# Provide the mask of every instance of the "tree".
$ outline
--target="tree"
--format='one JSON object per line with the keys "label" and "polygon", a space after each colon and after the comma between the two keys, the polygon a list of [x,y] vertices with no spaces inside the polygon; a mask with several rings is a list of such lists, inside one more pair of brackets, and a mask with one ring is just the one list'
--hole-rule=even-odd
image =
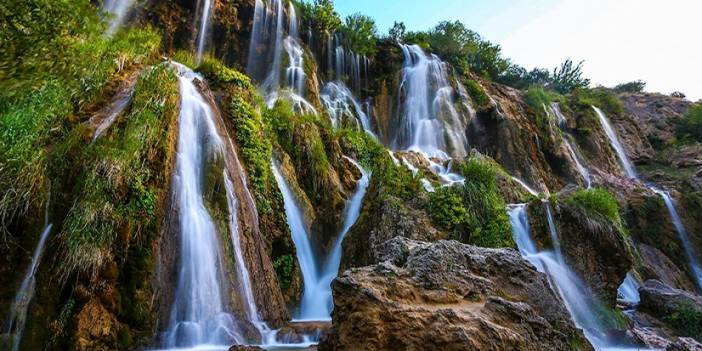
{"label": "tree", "polygon": [[638,81],[634,81],[617,85],[614,88],[615,91],[621,93],[641,93],[645,89],[646,83],[640,80],[636,80]]}
{"label": "tree", "polygon": [[335,10],[332,0],[315,0],[313,4],[302,1],[295,1],[296,5],[300,10],[302,14],[302,18],[314,29],[322,33],[331,33],[338,29],[342,25],[342,21],[339,15]]}
{"label": "tree", "polygon": [[582,71],[584,60],[574,66],[572,59],[568,59],[558,67],[554,68],[551,87],[555,90],[562,94],[568,94],[577,89],[589,86],[590,80],[583,77],[583,71]]}
{"label": "tree", "polygon": [[340,30],[343,34],[349,49],[359,54],[369,56],[375,53],[377,38],[377,29],[374,21],[371,17],[358,13],[346,17],[345,24],[341,26]]}
{"label": "tree", "polygon": [[676,136],[683,141],[691,141],[702,142],[702,104],[699,103],[694,105],[682,116],[674,120],[676,127]]}
{"label": "tree", "polygon": [[406,27],[404,23],[405,22],[394,22],[393,27],[389,29],[388,37],[392,40],[396,41],[397,42],[403,42],[406,34]]}

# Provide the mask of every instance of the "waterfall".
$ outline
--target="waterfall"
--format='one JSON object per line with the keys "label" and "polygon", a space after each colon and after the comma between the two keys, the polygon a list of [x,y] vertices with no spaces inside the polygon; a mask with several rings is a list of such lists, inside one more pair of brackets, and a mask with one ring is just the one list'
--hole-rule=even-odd
{"label": "waterfall", "polygon": [[285,209],[288,222],[297,251],[297,257],[302,271],[304,286],[303,294],[296,321],[330,321],[333,304],[330,284],[337,275],[341,259],[342,241],[359,216],[361,205],[371,176],[353,160],[346,158],[362,171],[362,177],[359,181],[355,192],[347,203],[344,215],[343,227],[326,261],[320,258],[316,257],[310,239],[310,233],[305,223],[303,213],[299,206],[291,189],[283,175],[277,162],[273,160],[273,172],[284,199]]}
{"label": "waterfall", "polygon": [[564,136],[563,140],[569,153],[571,157],[574,161],[576,165],[576,168],[581,176],[585,182],[587,189],[591,188],[591,177],[589,172],[587,168],[583,164],[579,155],[575,150],[569,138],[565,137]]}
{"label": "waterfall", "polygon": [[181,97],[181,109],[179,119],[179,130],[175,171],[173,177],[173,197],[178,209],[178,220],[180,231],[180,255],[176,290],[171,312],[169,328],[165,335],[164,346],[168,348],[189,347],[200,345],[224,345],[239,344],[245,341],[239,330],[233,315],[228,311],[224,278],[223,259],[215,223],[208,211],[204,199],[203,186],[205,182],[203,168],[206,163],[222,156],[223,145],[214,120],[214,113],[193,82],[198,76],[183,66],[174,64],[180,70],[179,81]]}
{"label": "waterfall", "polygon": [[103,4],[103,10],[109,14],[110,16],[108,23],[108,27],[106,31],[106,36],[112,36],[120,28],[124,21],[129,11],[134,4],[135,0],[105,0]]}
{"label": "waterfall", "polygon": [[[268,106],[272,107],[278,99],[285,98],[291,103],[294,110],[299,113],[318,114],[313,105],[304,98],[306,77],[304,71],[304,51],[299,41],[299,28],[297,15],[294,6],[291,1],[288,8],[287,37],[285,33],[285,17],[283,0],[256,0],[247,67],[247,74],[255,80],[261,82],[259,88]],[[286,74],[285,81],[281,82],[283,58],[283,50],[288,56],[288,66],[285,70]]]}
{"label": "waterfall", "polygon": [[316,282],[319,275],[318,260],[315,255],[310,239],[311,235],[305,222],[303,212],[298,205],[294,195],[281,171],[277,161],[273,160],[272,165],[273,173],[283,197],[285,210],[288,223],[296,249],[297,258],[301,269],[304,283],[304,287],[303,296],[298,316],[299,319],[313,319],[315,318],[326,319],[330,318],[326,313],[326,307],[321,305],[319,302],[325,299],[317,295],[316,286]]}
{"label": "waterfall", "polygon": [[327,314],[330,315],[333,308],[333,301],[332,297],[331,284],[334,278],[338,275],[342,254],[342,243],[351,228],[356,222],[360,214],[362,204],[370,179],[371,174],[362,167],[355,161],[345,156],[343,157],[354,165],[361,172],[362,176],[352,197],[347,201],[344,213],[344,217],[342,229],[335,242],[324,267],[320,281],[321,287],[323,289],[326,302]]}
{"label": "waterfall", "polygon": [[40,236],[39,241],[34,251],[29,268],[25,274],[24,278],[10,308],[8,317],[2,333],[9,335],[12,340],[12,351],[17,351],[19,348],[26,321],[28,307],[34,295],[35,287],[35,275],[40,262],[45,247],[46,241],[52,228],[52,224],[47,223]]}
{"label": "waterfall", "polygon": [[[554,290],[560,295],[576,325],[583,330],[585,335],[597,350],[632,349],[625,347],[617,347],[615,342],[608,337],[606,327],[602,325],[598,312],[606,310],[604,306],[594,297],[587,286],[565,263],[562,259],[557,258],[557,252],[543,251],[539,253],[530,232],[525,204],[509,205],[508,212],[513,232],[514,239],[522,256],[535,266],[539,271],[546,274]],[[560,248],[559,244],[554,246]]]}
{"label": "waterfall", "polygon": [[[686,229],[679,215],[672,197],[666,192],[652,185],[648,184],[649,189],[662,197],[683,247],[692,273],[695,279],[695,282],[699,289],[702,289],[702,267],[700,267],[700,262],[692,246]],[[633,179],[639,179],[634,167],[628,158],[618,139],[616,134],[602,111],[593,105],[593,108],[596,112],[609,139],[612,146],[616,151],[622,165],[626,171],[628,176]]]}
{"label": "waterfall", "polygon": [[619,159],[622,166],[627,174],[629,178],[638,179],[638,176],[633,165],[630,161],[614,130],[603,112],[599,108],[592,106],[596,113],[607,136]]}
{"label": "waterfall", "polygon": [[635,276],[629,271],[626,276],[624,281],[618,289],[618,298],[623,302],[629,304],[638,304],[640,301],[640,297],[638,289],[640,288],[641,284]]}
{"label": "waterfall", "polygon": [[209,27],[211,18],[211,14],[213,10],[213,4],[212,0],[199,0],[198,3],[202,3],[202,7],[200,10],[201,14],[200,23],[197,41],[197,57],[196,55],[197,63],[201,61],[205,51],[206,47],[206,42],[209,31]]}
{"label": "waterfall", "polygon": [[[581,155],[575,150],[574,143],[569,135],[564,135],[562,139],[573,161],[575,162],[577,170],[585,182],[587,189],[591,188],[591,176],[588,170],[584,165]],[[555,102],[550,104],[547,112],[549,112],[556,116],[559,128],[565,132],[567,128],[567,119],[563,114],[558,103]]]}
{"label": "waterfall", "polygon": [[675,203],[670,194],[653,186],[649,186],[651,190],[652,190],[662,197],[671,217],[675,229],[683,246],[692,273],[695,279],[696,286],[700,289],[702,289],[702,267],[700,267],[700,262],[695,252],[689,239],[689,236],[676,208]]}
{"label": "waterfall", "polygon": [[344,118],[360,123],[360,127],[369,134],[375,137],[375,134],[372,132],[371,123],[369,116],[360,103],[356,99],[354,95],[342,81],[328,82],[324,87],[321,93],[321,99],[331,119],[332,125],[336,128],[342,127]]}
{"label": "waterfall", "polygon": [[554,250],[554,253],[558,262],[562,264],[565,262],[562,255],[562,251],[560,245],[560,241],[558,236],[558,232],[556,227],[552,212],[552,209],[550,203],[544,200],[543,205],[544,205],[547,218],[548,227],[550,236]]}
{"label": "waterfall", "polygon": [[110,105],[107,111],[107,115],[102,120],[98,120],[95,116],[90,120],[91,124],[96,125],[92,140],[92,143],[99,138],[109,129],[119,116],[123,113],[130,103],[134,89],[133,83],[125,92],[119,94]]}
{"label": "waterfall", "polygon": [[402,45],[404,60],[399,95],[404,97],[404,102],[400,107],[400,125],[393,144],[395,149],[406,149],[420,152],[435,157],[446,159],[449,153],[461,157],[466,156],[467,140],[465,133],[466,120],[455,109],[453,105],[454,90],[449,83],[444,64],[436,55],[428,55],[417,45]]}

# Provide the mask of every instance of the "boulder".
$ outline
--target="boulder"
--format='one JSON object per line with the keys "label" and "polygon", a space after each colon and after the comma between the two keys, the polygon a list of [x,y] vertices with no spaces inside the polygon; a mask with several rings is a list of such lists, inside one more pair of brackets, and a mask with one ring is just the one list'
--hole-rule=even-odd
{"label": "boulder", "polygon": [[685,308],[689,308],[702,314],[702,297],[698,295],[686,291],[673,288],[657,280],[647,280],[639,290],[641,298],[639,309],[657,318],[662,319],[669,317]]}
{"label": "boulder", "polygon": [[[320,344],[320,350],[370,349],[375,350],[425,350],[429,344],[433,349],[450,350],[592,350],[580,330],[576,328],[560,298],[552,292],[548,280],[514,250],[478,248],[453,241],[442,241],[432,244],[415,242],[402,238],[396,238],[385,246],[385,256],[390,260],[373,265],[347,271],[333,282],[334,307],[332,328]],[[397,247],[399,252],[392,256],[390,247]]]}

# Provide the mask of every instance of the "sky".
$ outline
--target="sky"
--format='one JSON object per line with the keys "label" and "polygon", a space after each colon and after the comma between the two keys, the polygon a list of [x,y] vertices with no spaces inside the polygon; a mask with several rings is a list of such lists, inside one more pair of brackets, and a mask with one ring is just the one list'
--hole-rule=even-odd
{"label": "sky", "polygon": [[334,0],[338,12],[343,16],[355,13],[362,13],[375,18],[380,33],[385,34],[395,21],[403,21],[409,30],[426,30],[443,20],[459,20],[491,42],[501,45],[505,56],[528,69],[536,67],[553,68],[569,57],[577,62],[584,60],[585,75],[596,85],[610,86],[640,79],[647,83],[647,91],[669,94],[680,90],[692,101],[702,99],[702,26],[702,0],[397,0]]}

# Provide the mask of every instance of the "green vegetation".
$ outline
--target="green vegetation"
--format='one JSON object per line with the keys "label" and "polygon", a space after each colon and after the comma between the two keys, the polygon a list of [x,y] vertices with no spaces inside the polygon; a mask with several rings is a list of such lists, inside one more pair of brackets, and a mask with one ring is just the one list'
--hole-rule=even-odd
{"label": "green vegetation", "polygon": [[234,69],[228,67],[219,61],[207,55],[196,69],[200,72],[210,81],[215,85],[233,84],[236,87],[244,89],[252,95],[255,88],[251,82],[249,77],[242,73]]}
{"label": "green vegetation", "polygon": [[370,56],[376,52],[377,30],[374,20],[370,17],[360,14],[354,14],[346,17],[344,24],[340,27],[340,31],[343,35],[346,44],[349,49],[361,55]]}
{"label": "green vegetation", "polygon": [[431,194],[427,209],[432,219],[437,226],[448,231],[454,239],[479,246],[497,248],[515,246],[512,236],[508,217],[505,211],[506,205],[497,187],[496,180],[498,170],[491,162],[473,157],[463,167],[463,174],[466,178],[466,183],[462,186],[444,187]]}
{"label": "green vegetation", "polygon": [[603,219],[611,223],[617,227],[623,230],[624,226],[619,211],[619,205],[616,198],[608,191],[602,188],[594,188],[590,189],[585,189],[577,191],[565,199],[566,203],[582,210],[589,218],[598,219]]}
{"label": "green vegetation", "polygon": [[405,167],[395,166],[386,148],[377,141],[366,133],[362,131],[347,129],[343,129],[337,132],[342,148],[349,151],[350,154],[356,156],[362,166],[371,171],[373,175],[371,180],[383,188],[383,195],[392,196],[405,200],[409,200],[415,198],[418,193],[423,191],[419,177],[414,177],[412,173]]}
{"label": "green vegetation", "polygon": [[643,92],[646,86],[646,83],[640,80],[636,80],[638,81],[634,81],[620,84],[614,87],[613,90],[619,93],[639,93]]}
{"label": "green vegetation", "polygon": [[691,337],[702,341],[702,312],[698,310],[690,304],[684,304],[675,312],[665,318],[665,321],[671,325],[675,330],[683,336]]}
{"label": "green vegetation", "polygon": [[[156,211],[156,203],[165,196],[168,179],[165,172],[170,166],[172,139],[167,131],[172,130],[177,115],[178,89],[176,76],[167,66],[161,65],[146,71],[136,84],[131,111],[123,123],[106,137],[101,139],[87,148],[84,163],[86,167],[79,179],[77,187],[78,199],[70,209],[60,234],[65,251],[62,269],[64,275],[80,272],[96,275],[105,262],[113,258],[115,252],[132,240],[142,241],[145,234],[154,233],[159,221]],[[121,232],[127,242],[119,246],[115,241]]]}
{"label": "green vegetation", "polygon": [[1,10],[3,43],[0,48],[0,139],[0,187],[3,191],[0,200],[0,232],[4,232],[12,219],[39,204],[48,188],[47,169],[47,154],[52,142],[65,136],[67,128],[81,116],[85,108],[99,100],[106,84],[120,75],[125,67],[149,62],[159,45],[159,36],[150,28],[121,32],[111,39],[103,36],[103,27],[92,5],[86,0],[75,1],[29,0],[13,2],[12,13],[21,15],[8,15],[7,9]]}
{"label": "green vegetation", "polygon": [[292,282],[294,266],[294,260],[292,254],[287,254],[277,257],[273,263],[273,266],[276,272],[278,279],[279,284],[282,290],[287,290],[290,286]]}
{"label": "green vegetation", "polygon": [[692,106],[688,112],[675,120],[676,129],[675,130],[676,137],[683,142],[702,142],[702,104],[699,103]]}
{"label": "green vegetation", "polygon": [[490,103],[490,99],[481,86],[476,81],[468,78],[465,82],[465,86],[468,93],[474,103],[478,106],[485,106]]}
{"label": "green vegetation", "polygon": [[300,10],[302,20],[319,33],[331,34],[341,26],[342,22],[339,15],[335,10],[331,0],[315,0],[314,3],[309,3],[305,1],[295,0],[296,7]]}
{"label": "green vegetation", "polygon": [[583,77],[583,73],[582,69],[583,65],[583,61],[574,66],[572,60],[568,59],[555,69],[551,78],[550,85],[554,90],[560,93],[565,94],[571,93],[577,89],[583,89],[588,87],[590,83],[589,79]]}
{"label": "green vegetation", "polygon": [[624,110],[623,104],[612,91],[604,88],[597,88],[593,89],[576,89],[571,96],[571,104],[574,104],[582,110],[591,110],[591,106],[595,106],[603,110],[608,116],[613,115],[619,115],[623,114]]}
{"label": "green vegetation", "polygon": [[526,91],[524,96],[527,103],[535,113],[537,126],[543,133],[549,133],[550,127],[550,118],[556,117],[551,115],[546,111],[549,105],[554,102],[562,102],[565,100],[562,96],[555,92],[547,90],[539,86],[532,86]]}
{"label": "green vegetation", "polygon": [[249,182],[256,196],[257,207],[260,212],[266,213],[272,210],[271,205],[267,197],[269,184],[272,180],[272,173],[270,165],[272,153],[272,145],[264,130],[263,120],[259,112],[255,110],[251,104],[247,102],[239,96],[233,96],[230,105],[230,111],[235,127],[235,131],[238,145],[241,152],[241,156],[248,171]]}

